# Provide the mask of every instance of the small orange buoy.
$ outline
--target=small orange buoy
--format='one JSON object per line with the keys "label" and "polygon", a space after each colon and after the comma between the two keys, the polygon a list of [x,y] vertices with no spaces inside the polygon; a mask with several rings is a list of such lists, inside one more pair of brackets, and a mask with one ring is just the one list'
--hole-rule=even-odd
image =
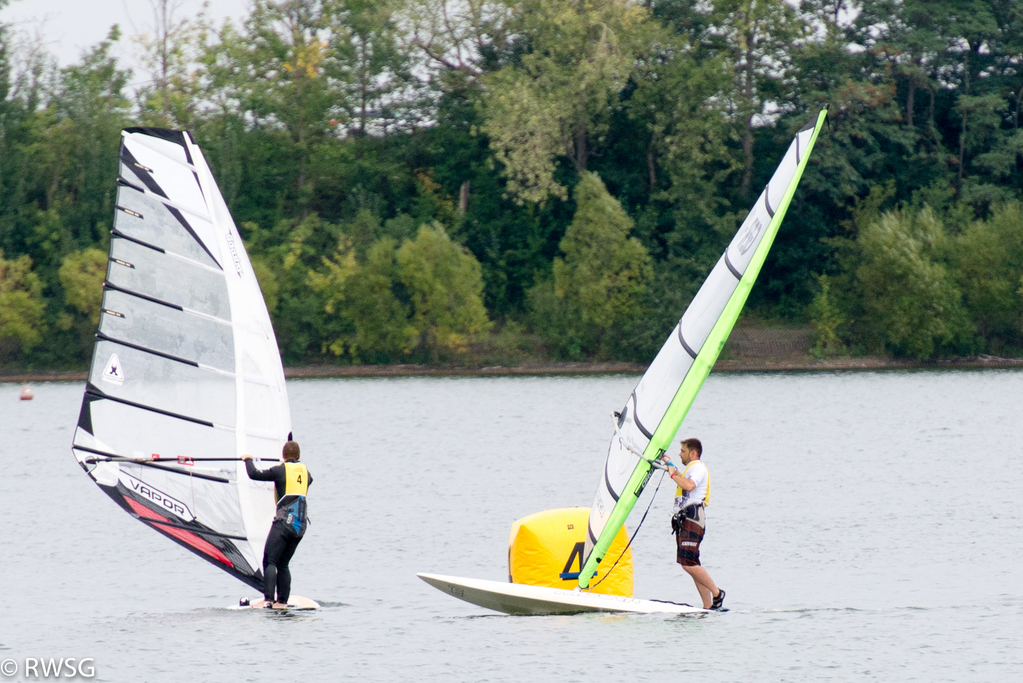
{"label": "small orange buoy", "polygon": [[23,384],[20,394],[20,400],[31,400],[35,397],[31,389],[27,384]]}

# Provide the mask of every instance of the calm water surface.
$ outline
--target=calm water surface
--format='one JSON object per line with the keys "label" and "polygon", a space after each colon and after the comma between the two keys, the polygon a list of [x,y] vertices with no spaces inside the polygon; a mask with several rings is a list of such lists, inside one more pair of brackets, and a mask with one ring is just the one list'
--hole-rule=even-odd
{"label": "calm water surface", "polygon": [[[313,525],[292,563],[296,591],[325,605],[319,612],[290,616],[223,609],[253,591],[128,517],[77,466],[69,449],[83,388],[78,384],[39,384],[33,402],[18,402],[18,385],[0,384],[0,448],[6,476],[0,478],[0,571],[6,593],[0,620],[0,659],[93,657],[98,681],[528,681],[674,680],[687,672],[703,681],[997,681],[1023,673],[1023,511],[1019,435],[1023,374],[1009,371],[775,375],[714,375],[708,380],[682,431],[702,438],[714,483],[703,562],[728,595],[729,612],[700,618],[637,616],[510,617],[455,600],[416,579],[417,570],[505,581],[508,532],[512,521],[542,509],[590,504],[609,436],[609,412],[622,406],[638,377],[430,378],[290,381],[295,435],[316,481],[309,494]],[[634,546],[637,597],[697,602],[695,587],[676,564],[668,523],[672,492],[664,485]],[[657,481],[655,477],[629,523],[633,531]]]}

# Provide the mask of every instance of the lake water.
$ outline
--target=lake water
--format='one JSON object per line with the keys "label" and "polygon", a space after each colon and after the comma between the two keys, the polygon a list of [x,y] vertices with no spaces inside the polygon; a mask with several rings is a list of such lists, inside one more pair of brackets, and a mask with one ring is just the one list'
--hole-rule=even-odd
{"label": "lake water", "polygon": [[[1023,373],[1009,371],[711,375],[681,433],[701,438],[714,486],[702,559],[727,596],[729,612],[697,618],[632,615],[506,617],[457,600],[419,581],[417,571],[506,581],[508,529],[514,520],[542,509],[591,504],[610,432],[610,411],[621,408],[637,376],[303,380],[289,382],[295,435],[316,481],[309,494],[313,525],[293,560],[294,591],[324,604],[318,612],[289,615],[223,609],[254,591],[127,516],[82,473],[69,450],[83,389],[79,384],[38,384],[34,402],[19,402],[17,385],[0,384],[0,447],[6,475],[0,479],[0,568],[6,600],[0,618],[0,659],[94,658],[96,681],[665,681],[688,675],[699,681],[1006,681],[1023,670],[1023,517],[1020,434]],[[637,597],[699,602],[693,583],[676,564],[668,521],[672,492],[665,484],[633,546]],[[629,523],[632,532],[654,489],[655,476]]]}

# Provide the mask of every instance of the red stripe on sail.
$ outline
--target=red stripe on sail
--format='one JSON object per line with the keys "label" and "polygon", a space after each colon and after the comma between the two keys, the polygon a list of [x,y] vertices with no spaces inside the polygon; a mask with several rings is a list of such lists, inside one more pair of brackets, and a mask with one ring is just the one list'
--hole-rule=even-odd
{"label": "red stripe on sail", "polygon": [[[215,546],[193,533],[176,527],[157,524],[159,530],[180,540],[203,553],[233,568],[233,563]],[[126,496],[125,499],[134,512],[142,519],[158,522],[169,522],[172,521],[156,513],[147,507]]]}

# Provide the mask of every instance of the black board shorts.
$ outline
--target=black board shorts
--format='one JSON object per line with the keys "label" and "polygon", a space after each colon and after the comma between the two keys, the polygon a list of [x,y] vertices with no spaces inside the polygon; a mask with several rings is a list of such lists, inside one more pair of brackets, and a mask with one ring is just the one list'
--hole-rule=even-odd
{"label": "black board shorts", "polygon": [[677,562],[682,566],[700,566],[700,544],[704,536],[706,523],[705,511],[703,505],[695,505],[684,509],[678,514],[681,524],[676,532],[677,554]]}

